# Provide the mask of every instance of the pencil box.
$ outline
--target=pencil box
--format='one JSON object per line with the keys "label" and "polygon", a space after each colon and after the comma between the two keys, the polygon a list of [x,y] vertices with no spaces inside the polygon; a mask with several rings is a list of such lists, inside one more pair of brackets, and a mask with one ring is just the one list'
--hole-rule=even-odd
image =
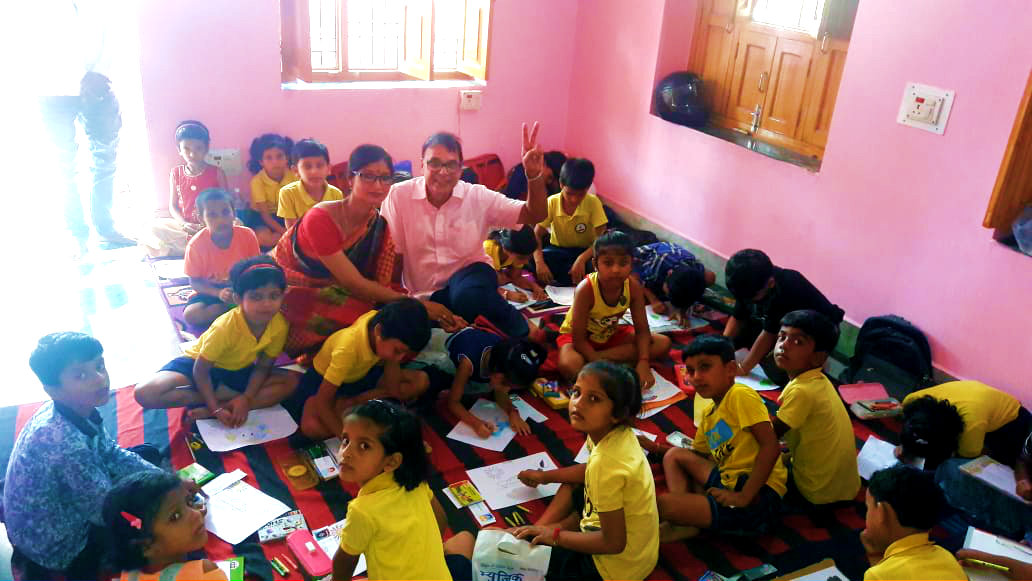
{"label": "pencil box", "polygon": [[867,400],[861,400],[854,403],[849,406],[850,411],[858,418],[862,420],[896,416],[902,414],[902,407],[899,401],[894,398],[883,398],[885,399]]}
{"label": "pencil box", "polygon": [[552,381],[541,378],[537,378],[531,386],[532,391],[538,395],[541,399],[553,409],[566,409],[569,404],[569,400],[565,393],[561,390],[557,381]]}
{"label": "pencil box", "polygon": [[309,530],[299,530],[291,533],[287,536],[287,545],[297,558],[300,565],[308,577],[317,579],[332,574],[332,561],[317,543]]}

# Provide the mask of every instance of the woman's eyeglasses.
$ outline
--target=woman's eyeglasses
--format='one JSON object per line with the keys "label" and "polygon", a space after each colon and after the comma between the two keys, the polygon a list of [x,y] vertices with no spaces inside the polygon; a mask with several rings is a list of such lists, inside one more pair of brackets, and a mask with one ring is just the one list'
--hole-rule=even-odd
{"label": "woman's eyeglasses", "polygon": [[378,175],[356,171],[352,173],[365,183],[372,184],[376,182],[385,185],[392,185],[394,182],[394,175]]}

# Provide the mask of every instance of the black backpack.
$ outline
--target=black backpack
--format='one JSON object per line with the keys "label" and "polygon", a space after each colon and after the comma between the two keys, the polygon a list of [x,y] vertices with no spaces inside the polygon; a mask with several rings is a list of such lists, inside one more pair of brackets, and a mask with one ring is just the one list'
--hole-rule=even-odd
{"label": "black backpack", "polygon": [[844,383],[875,382],[883,384],[891,397],[902,400],[907,394],[932,384],[931,350],[926,337],[923,332],[904,318],[894,315],[869,317],[862,325],[856,340],[855,352],[841,378]]}

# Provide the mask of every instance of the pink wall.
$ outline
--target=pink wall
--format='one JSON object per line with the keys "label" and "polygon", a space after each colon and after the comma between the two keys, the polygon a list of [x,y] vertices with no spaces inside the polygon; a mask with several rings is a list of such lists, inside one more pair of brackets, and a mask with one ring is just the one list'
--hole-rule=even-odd
{"label": "pink wall", "polygon": [[[193,118],[203,121],[213,133],[212,148],[241,148],[246,162],[246,149],[253,137],[265,132],[281,132],[296,138],[315,137],[329,146],[332,162],[345,161],[352,147],[369,141],[384,146],[397,159],[419,160],[419,148],[427,136],[441,129],[461,134],[467,156],[490,152],[499,153],[507,169],[520,160],[520,122],[538,120],[542,123],[541,142],[547,148],[560,147],[564,143],[577,2],[528,0],[494,2],[489,81],[483,89],[483,108],[479,111],[458,113],[458,88],[361,89],[322,91],[282,91],[280,84],[279,37],[279,3],[274,0],[186,0],[174,2],[145,2],[139,8],[142,86],[157,198],[167,204],[168,170],[179,161],[173,141],[174,126],[181,120]],[[244,188],[250,175],[246,173],[230,181]]]}
{"label": "pink wall", "polygon": [[[1028,404],[1032,402],[1032,260],[995,243],[980,225],[1032,62],[1032,14],[1025,0],[997,0],[989,10],[983,3],[958,0],[861,1],[823,166],[817,175],[648,115],[660,37],[664,22],[664,1],[626,3],[622,0],[592,0],[591,9],[579,11],[566,146],[570,152],[591,157],[599,168],[597,187],[605,197],[725,256],[747,246],[765,249],[778,264],[801,270],[857,323],[874,314],[898,313],[920,325],[932,340],[936,365],[957,376],[980,379],[1019,395]],[[956,90],[956,99],[944,137],[895,123],[904,85],[908,80]]]}

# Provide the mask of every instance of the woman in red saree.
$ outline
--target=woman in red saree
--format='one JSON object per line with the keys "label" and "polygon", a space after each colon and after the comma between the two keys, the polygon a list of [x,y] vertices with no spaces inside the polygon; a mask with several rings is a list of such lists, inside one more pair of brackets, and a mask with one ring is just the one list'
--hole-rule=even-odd
{"label": "woman in red saree", "polygon": [[[373,145],[361,145],[352,152],[349,162],[351,192],[341,201],[323,202],[316,205],[283,235],[271,254],[286,273],[288,287],[282,309],[290,328],[285,350],[292,357],[313,355],[330,334],[349,325],[375,306],[406,296],[395,283],[399,278],[400,267],[387,224],[378,210],[393,181],[393,165],[391,157],[383,148]],[[424,301],[432,318],[448,329],[454,321],[453,315],[441,305]]]}

